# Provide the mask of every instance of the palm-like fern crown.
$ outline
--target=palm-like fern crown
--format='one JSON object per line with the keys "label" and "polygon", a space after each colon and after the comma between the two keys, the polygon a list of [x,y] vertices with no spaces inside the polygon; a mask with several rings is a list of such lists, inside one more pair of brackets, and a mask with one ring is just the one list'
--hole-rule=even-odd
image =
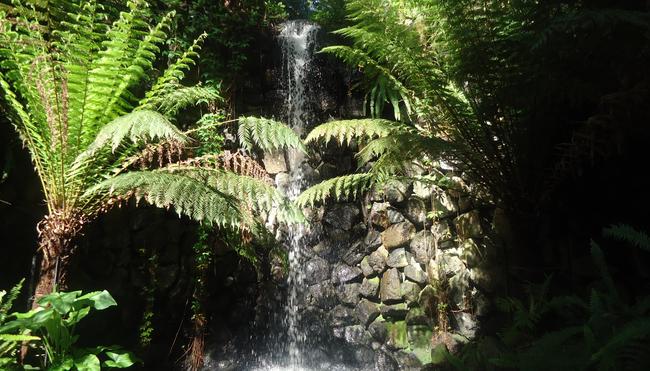
{"label": "palm-like fern crown", "polygon": [[[173,125],[168,119],[187,106],[218,99],[218,89],[200,86],[183,86],[181,82],[197,55],[204,34],[155,81],[142,98],[136,94],[148,77],[173,14],[169,13],[154,26],[147,24],[147,4],[142,0],[130,0],[115,22],[108,24],[104,8],[96,1],[54,0],[41,7],[14,2],[11,14],[0,14],[0,85],[8,115],[29,151],[41,182],[50,212],[80,212],[89,216],[106,209],[115,197],[136,196],[160,207],[173,207],[179,212],[206,223],[239,228],[254,228],[253,216],[279,207],[281,219],[295,221],[301,214],[258,173],[250,172],[250,167],[234,166],[226,161],[173,162],[170,154],[167,166],[153,171],[130,171],[133,165],[156,152],[172,149],[180,151],[191,142],[191,138]],[[289,132],[277,137],[277,130],[267,130],[254,137],[260,144],[272,144],[284,140],[281,146],[297,146]]]}

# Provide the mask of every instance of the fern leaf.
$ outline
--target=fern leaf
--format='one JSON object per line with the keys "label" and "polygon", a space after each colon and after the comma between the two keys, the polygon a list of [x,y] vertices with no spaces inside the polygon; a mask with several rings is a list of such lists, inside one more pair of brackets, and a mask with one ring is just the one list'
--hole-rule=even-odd
{"label": "fern leaf", "polygon": [[608,358],[615,358],[618,352],[632,341],[638,339],[647,337],[650,333],[650,319],[643,317],[630,321],[621,328],[619,328],[611,339],[595,353],[591,357],[591,361],[599,361]]}
{"label": "fern leaf", "polygon": [[301,207],[312,206],[318,203],[323,203],[329,200],[339,201],[355,197],[368,190],[375,185],[378,179],[376,174],[355,174],[342,176],[326,180],[303,191],[294,202]]}
{"label": "fern leaf", "polygon": [[382,138],[394,134],[404,132],[407,128],[402,124],[388,120],[378,119],[359,119],[355,120],[350,120],[332,121],[319,125],[310,132],[305,140],[306,143],[313,143],[321,140],[326,143],[333,139],[341,145],[349,144],[352,139],[362,139],[367,140],[375,138]]}
{"label": "fern leaf", "polygon": [[155,110],[168,117],[172,117],[179,113],[182,109],[196,105],[200,103],[206,103],[216,101],[222,99],[217,88],[200,86],[192,86],[188,87],[180,85],[170,85],[164,93],[154,95],[148,98],[145,103],[141,105],[138,109],[144,109]]}
{"label": "fern leaf", "polygon": [[646,251],[650,251],[650,238],[647,234],[637,230],[632,227],[628,225],[623,224],[613,225],[603,230],[603,236],[615,238],[629,243],[633,245]]}
{"label": "fern leaf", "polygon": [[297,149],[306,154],[306,149],[300,138],[293,129],[284,124],[274,120],[264,118],[248,117],[240,117],[238,134],[241,145],[248,150],[258,148],[266,152],[272,152],[280,150],[293,149]]}

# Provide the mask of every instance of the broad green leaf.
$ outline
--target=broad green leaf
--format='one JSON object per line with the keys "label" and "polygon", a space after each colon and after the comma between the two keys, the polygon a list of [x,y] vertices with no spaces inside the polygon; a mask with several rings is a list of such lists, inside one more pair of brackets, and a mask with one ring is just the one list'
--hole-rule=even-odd
{"label": "broad green leaf", "polygon": [[100,371],[101,369],[100,362],[97,356],[93,354],[88,354],[75,360],[75,365],[78,371]]}
{"label": "broad green leaf", "polygon": [[126,368],[132,366],[135,362],[133,356],[130,352],[122,351],[107,351],[105,354],[111,359],[104,362],[105,367],[118,368]]}
{"label": "broad green leaf", "polygon": [[92,292],[82,296],[77,299],[74,306],[81,305],[85,305],[86,301],[90,301],[95,309],[99,310],[103,310],[109,307],[118,305],[108,291],[104,290],[102,291]]}

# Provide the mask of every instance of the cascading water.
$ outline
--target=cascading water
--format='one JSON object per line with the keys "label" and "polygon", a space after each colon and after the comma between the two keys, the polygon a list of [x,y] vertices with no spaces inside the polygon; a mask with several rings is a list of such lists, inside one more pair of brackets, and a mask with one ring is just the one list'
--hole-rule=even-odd
{"label": "cascading water", "polygon": [[[285,107],[288,124],[298,133],[302,135],[311,118],[311,113],[309,107],[310,97],[308,84],[309,80],[308,74],[311,60],[315,46],[315,37],[319,26],[306,21],[296,20],[284,23],[279,37],[281,42],[283,55],[283,79],[285,95]],[[288,297],[285,314],[285,323],[288,333],[288,340],[287,349],[289,358],[287,367],[292,370],[301,370],[304,366],[303,353],[305,349],[306,336],[301,326],[300,304],[303,294],[302,290],[305,278],[304,268],[304,259],[302,251],[304,247],[302,242],[306,232],[304,227],[300,226],[290,231],[289,236],[289,258]],[[292,199],[298,196],[302,189],[306,184],[304,177],[304,167],[308,166],[305,162],[304,156],[299,151],[291,151],[288,156],[291,179],[288,195]]]}

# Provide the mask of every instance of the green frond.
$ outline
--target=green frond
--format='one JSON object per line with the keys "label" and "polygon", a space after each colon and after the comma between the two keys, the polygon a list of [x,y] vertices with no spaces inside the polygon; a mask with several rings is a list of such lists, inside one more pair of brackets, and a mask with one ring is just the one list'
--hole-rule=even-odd
{"label": "green frond", "polygon": [[391,174],[397,174],[401,172],[410,164],[419,160],[440,158],[447,151],[451,148],[451,144],[439,138],[421,135],[413,130],[406,130],[406,131],[375,139],[369,142],[357,155],[360,167],[374,160],[376,160],[372,165],[372,172],[381,172]]}
{"label": "green frond", "polygon": [[142,109],[155,110],[168,117],[173,117],[183,109],[202,103],[206,103],[223,100],[219,91],[216,87],[200,86],[194,86],[170,85],[163,93],[150,96],[145,103],[138,107],[138,110]]}
{"label": "green frond", "polygon": [[607,343],[591,356],[591,360],[596,362],[605,359],[615,359],[625,347],[635,340],[645,338],[650,334],[650,320],[646,317],[641,317],[626,323],[622,328],[618,328],[613,337],[607,341]]}
{"label": "green frond", "polygon": [[404,125],[394,121],[379,119],[356,119],[354,120],[345,120],[331,121],[320,125],[313,129],[308,135],[305,140],[306,143],[313,143],[321,140],[326,143],[333,139],[340,144],[349,144],[352,139],[358,139],[369,140],[377,137],[381,138],[386,136],[405,131],[407,127]]}
{"label": "green frond", "polygon": [[378,181],[378,176],[375,174],[358,174],[346,175],[326,180],[307,189],[301,193],[294,202],[301,207],[313,206],[317,204],[323,203],[329,200],[336,201],[341,201],[355,198],[361,195],[375,185]]}
{"label": "green frond", "polygon": [[3,323],[12,307],[13,303],[17,298],[21,291],[24,283],[24,279],[21,279],[17,284],[13,286],[8,295],[4,290],[0,291],[0,324]]}
{"label": "green frond", "polygon": [[185,215],[193,219],[209,225],[213,224],[224,228],[240,228],[243,222],[243,217],[236,199],[219,190],[200,177],[192,177],[168,171],[132,171],[106,180],[88,189],[83,196],[87,199],[105,199],[134,197],[138,200],[142,199],[152,205],[162,208],[173,208],[180,215]]}
{"label": "green frond", "polygon": [[119,117],[102,127],[95,139],[81,156],[86,156],[91,155],[99,149],[109,144],[113,153],[127,138],[132,143],[147,143],[161,140],[174,141],[183,144],[189,143],[190,139],[175,126],[164,116],[157,112],[146,110],[138,110]]}
{"label": "green frond", "polygon": [[306,153],[306,149],[300,138],[293,129],[282,123],[271,119],[252,117],[239,117],[239,125],[238,134],[241,145],[246,149],[250,150],[254,148],[258,148],[266,152],[273,152],[278,150],[297,149]]}
{"label": "green frond", "polygon": [[650,238],[647,234],[637,230],[632,227],[628,225],[622,224],[613,225],[603,230],[603,235],[607,237],[611,237],[630,243],[630,244],[647,251],[650,251]]}

